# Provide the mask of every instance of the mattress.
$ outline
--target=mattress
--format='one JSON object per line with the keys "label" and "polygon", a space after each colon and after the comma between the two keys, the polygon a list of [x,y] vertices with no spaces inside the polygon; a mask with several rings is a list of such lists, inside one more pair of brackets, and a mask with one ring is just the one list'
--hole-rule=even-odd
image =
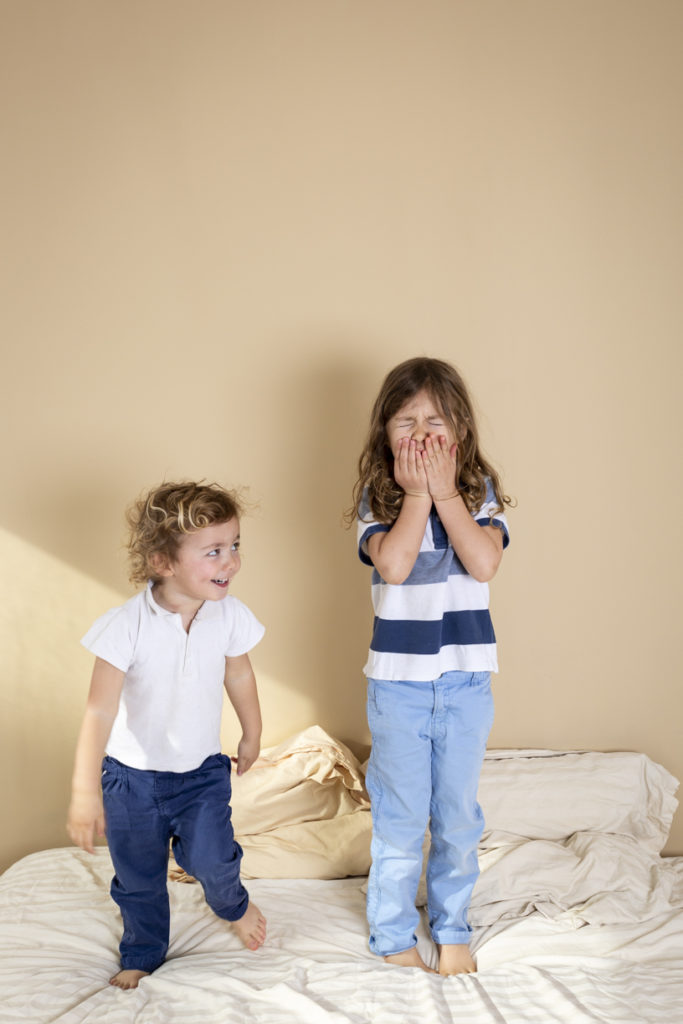
{"label": "mattress", "polygon": [[[347,748],[315,726],[267,752],[233,787],[233,820],[244,850],[243,871],[251,897],[269,920],[266,944],[254,953],[245,949],[228,925],[207,908],[200,886],[176,870],[170,875],[171,941],[167,961],[131,992],[107,984],[118,968],[119,914],[108,893],[113,870],[106,846],[91,855],[73,847],[42,851],[21,859],[0,877],[0,1024],[215,1024],[249,1022],[357,1024],[494,1024],[603,1022],[610,1024],[676,1024],[683,1021],[683,858],[661,857],[676,806],[676,779],[642,753],[495,751],[487,753],[479,791],[487,824],[479,850],[481,874],[473,894],[470,917],[477,974],[449,978],[385,964],[369,951],[365,906],[371,820],[361,767]],[[422,913],[417,946],[425,962],[436,967],[436,953],[427,931],[424,882],[416,899]]]}
{"label": "mattress", "polygon": [[[243,1022],[311,1024],[419,1024],[457,1021],[472,1024],[517,1024],[523,1022],[578,1024],[584,1022],[672,1024],[683,1020],[683,910],[673,908],[644,922],[577,926],[571,921],[548,918],[539,911],[475,930],[472,945],[478,964],[478,974],[444,979],[418,970],[387,966],[368,950],[362,879],[257,879],[249,882],[250,894],[269,920],[267,944],[255,953],[245,949],[227,925],[210,912],[197,885],[171,884],[172,930],[168,960],[133,991],[122,991],[107,984],[118,968],[119,917],[107,891],[112,872],[107,849],[99,849],[94,857],[73,848],[32,854],[9,869],[0,881],[0,1021],[6,1024],[237,1024]],[[435,963],[423,915],[417,945],[426,963]],[[667,864],[678,885],[683,886],[682,857]]]}

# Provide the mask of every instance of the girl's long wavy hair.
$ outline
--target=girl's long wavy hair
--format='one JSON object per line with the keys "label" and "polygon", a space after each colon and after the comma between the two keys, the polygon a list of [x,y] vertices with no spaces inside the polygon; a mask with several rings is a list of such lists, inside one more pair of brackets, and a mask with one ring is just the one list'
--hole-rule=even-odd
{"label": "girl's long wavy hair", "polygon": [[474,514],[481,508],[486,498],[488,479],[493,490],[499,511],[513,502],[503,492],[499,475],[480,450],[477,426],[467,388],[460,374],[447,362],[429,357],[416,357],[399,364],[385,378],[372,410],[367,439],[358,463],[359,475],[353,491],[353,505],[344,516],[349,524],[360,514],[363,495],[366,490],[372,515],[379,523],[392,524],[400,513],[404,492],[395,481],[393,471],[394,458],[387,442],[387,424],[405,404],[422,391],[427,392],[451,427],[458,444],[457,459],[457,486],[470,513]]}

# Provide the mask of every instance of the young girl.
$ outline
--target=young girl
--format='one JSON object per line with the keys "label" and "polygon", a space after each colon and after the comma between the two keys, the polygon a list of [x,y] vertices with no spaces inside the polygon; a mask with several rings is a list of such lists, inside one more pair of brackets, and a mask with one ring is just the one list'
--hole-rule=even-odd
{"label": "young girl", "polygon": [[240,506],[235,496],[214,485],[168,483],[153,490],[129,510],[131,581],[147,584],[146,589],[98,619],[81,641],[96,657],[86,711],[77,746],[67,829],[73,841],[92,854],[94,833],[106,834],[115,871],[110,893],[122,912],[124,931],[120,946],[121,970],[109,981],[128,990],[164,961],[169,942],[169,904],[166,879],[170,840],[178,864],[201,881],[207,901],[215,913],[230,922],[247,948],[257,949],[265,939],[265,920],[240,882],[241,847],[235,842],[230,819],[230,759],[220,753],[220,725],[224,686],[243,729],[235,760],[238,774],[247,771],[259,755],[261,720],[255,680],[247,652],[260,640],[265,630],[244,604],[227,594],[231,580],[240,569]]}
{"label": "young girl", "polygon": [[469,948],[468,905],[478,873],[477,846],[484,826],[476,790],[493,714],[490,673],[497,670],[495,639],[488,608],[488,581],[495,575],[509,538],[499,477],[481,453],[471,403],[464,383],[455,369],[441,360],[419,357],[403,362],[388,374],[373,407],[369,433],[360,461],[352,514],[357,517],[359,554],[362,562],[373,566],[372,591],[375,621],[365,672],[368,678],[368,719],[373,743],[367,776],[373,818],[372,860],[367,901],[371,949],[390,963],[429,969],[417,952],[415,899],[422,866],[422,849],[427,824],[432,835],[426,874],[430,931],[439,951],[439,973],[446,975],[476,970]]}

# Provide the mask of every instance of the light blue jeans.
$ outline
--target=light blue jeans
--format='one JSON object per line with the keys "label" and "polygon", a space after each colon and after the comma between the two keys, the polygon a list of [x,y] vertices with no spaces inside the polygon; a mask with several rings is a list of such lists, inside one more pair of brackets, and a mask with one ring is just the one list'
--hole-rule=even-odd
{"label": "light blue jeans", "polygon": [[368,720],[373,741],[366,782],[371,801],[373,830],[367,900],[371,951],[384,956],[407,950],[417,944],[416,930],[419,918],[415,900],[422,868],[422,850],[426,827],[430,824],[431,844],[427,869],[428,914],[432,938],[439,944],[468,944],[471,930],[467,921],[470,896],[479,872],[477,850],[484,823],[477,796],[480,771],[494,714],[489,672],[470,673],[454,671],[432,682],[368,680]]}

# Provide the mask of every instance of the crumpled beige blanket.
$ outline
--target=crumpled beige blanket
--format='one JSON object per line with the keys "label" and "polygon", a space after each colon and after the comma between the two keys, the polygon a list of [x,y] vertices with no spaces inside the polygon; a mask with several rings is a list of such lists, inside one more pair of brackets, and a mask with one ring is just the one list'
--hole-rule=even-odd
{"label": "crumpled beige blanket", "polygon": [[[243,850],[241,873],[243,878],[311,878],[328,879],[367,874],[370,864],[371,818],[361,765],[349,749],[317,725],[308,728],[278,745],[264,750],[249,771],[242,776],[232,775],[232,821],[236,836]],[[168,875],[175,881],[190,881],[189,877],[172,862]]]}

